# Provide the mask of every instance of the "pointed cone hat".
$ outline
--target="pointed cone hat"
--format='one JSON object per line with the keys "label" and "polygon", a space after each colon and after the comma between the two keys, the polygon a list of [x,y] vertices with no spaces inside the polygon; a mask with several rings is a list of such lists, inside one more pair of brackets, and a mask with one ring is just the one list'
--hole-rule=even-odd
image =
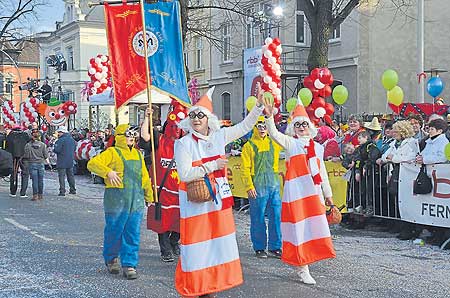
{"label": "pointed cone hat", "polygon": [[309,117],[303,104],[299,99],[296,106],[292,112],[291,117],[291,119],[294,119],[298,117],[305,117],[309,119]]}
{"label": "pointed cone hat", "polygon": [[208,90],[207,93],[200,97],[200,98],[197,102],[193,107],[199,107],[207,109],[210,113],[213,113],[212,96],[215,88],[214,86]]}

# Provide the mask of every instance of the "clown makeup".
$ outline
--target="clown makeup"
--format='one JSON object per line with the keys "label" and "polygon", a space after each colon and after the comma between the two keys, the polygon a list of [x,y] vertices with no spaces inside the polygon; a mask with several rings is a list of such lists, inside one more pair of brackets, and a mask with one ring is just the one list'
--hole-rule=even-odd
{"label": "clown makeup", "polygon": [[191,120],[194,120],[196,118],[200,119],[200,120],[204,118],[205,116],[206,118],[206,114],[200,111],[201,112],[196,113],[193,111],[192,113],[191,111],[188,115]]}
{"label": "clown makeup", "polygon": [[295,122],[294,125],[294,129],[295,135],[302,137],[303,136],[310,136],[309,122],[305,121],[301,123],[299,122]]}

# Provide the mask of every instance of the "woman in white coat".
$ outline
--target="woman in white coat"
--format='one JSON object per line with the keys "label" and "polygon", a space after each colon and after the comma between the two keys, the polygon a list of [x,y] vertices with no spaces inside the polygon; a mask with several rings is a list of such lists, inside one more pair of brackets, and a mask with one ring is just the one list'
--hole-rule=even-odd
{"label": "woman in white coat", "polygon": [[[174,154],[180,181],[179,195],[180,215],[180,256],[175,275],[175,282],[176,290],[184,297],[215,297],[215,293],[235,287],[243,283],[242,271],[239,256],[235,233],[235,226],[232,212],[233,196],[227,178],[225,151],[225,146],[229,143],[251,131],[262,111],[264,106],[263,91],[259,88],[257,104],[242,122],[231,127],[221,128],[219,120],[213,113],[211,98],[212,89],[188,110],[188,117],[179,123],[179,127],[186,131],[187,135],[175,142]],[[203,178],[210,191],[204,196],[213,200],[202,202],[194,202],[188,195],[189,182]]]}
{"label": "woman in white coat", "polygon": [[[306,284],[315,284],[316,282],[310,274],[308,265],[321,260],[335,257],[335,253],[326,216],[326,205],[333,205],[332,193],[323,159],[323,146],[313,140],[317,133],[317,129],[310,120],[302,104],[298,103],[291,116],[292,121],[288,125],[285,136],[277,130],[272,116],[266,120],[270,136],[286,150],[286,170],[284,190],[282,201],[281,226],[282,234],[282,261],[298,268],[298,274],[302,282]],[[272,115],[273,107],[266,104],[266,114]]]}

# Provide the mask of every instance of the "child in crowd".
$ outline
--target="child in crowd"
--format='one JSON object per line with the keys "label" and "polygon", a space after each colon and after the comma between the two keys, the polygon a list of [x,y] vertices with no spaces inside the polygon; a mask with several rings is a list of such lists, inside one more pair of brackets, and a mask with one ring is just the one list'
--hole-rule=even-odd
{"label": "child in crowd", "polygon": [[[378,192],[374,187],[379,184],[375,182],[379,179],[378,167],[376,167],[376,160],[381,157],[381,153],[372,139],[369,131],[362,131],[358,136],[358,141],[360,145],[357,149],[357,155],[355,165],[355,177],[356,181],[360,182],[361,190],[361,206],[365,211],[365,216],[372,216],[374,212],[373,206],[374,198]],[[360,209],[358,205],[355,209],[356,212],[356,208]]]}

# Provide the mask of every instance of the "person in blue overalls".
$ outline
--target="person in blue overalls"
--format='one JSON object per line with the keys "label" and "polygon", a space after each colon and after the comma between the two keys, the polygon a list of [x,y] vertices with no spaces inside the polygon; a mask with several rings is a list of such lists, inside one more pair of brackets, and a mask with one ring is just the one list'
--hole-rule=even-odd
{"label": "person in blue overalls", "polygon": [[109,148],[89,161],[87,168],[93,173],[105,179],[104,207],[105,217],[104,241],[103,256],[109,272],[113,274],[120,273],[119,257],[123,271],[123,275],[128,279],[137,279],[136,268],[138,264],[138,256],[140,240],[140,228],[145,205],[144,201],[153,202],[153,194],[149,175],[145,165],[143,156],[134,146],[139,134],[139,127],[130,127],[127,123],[117,126],[115,133],[115,146]]}
{"label": "person in blue overalls", "polygon": [[[241,175],[244,186],[247,192],[250,205],[250,235],[256,257],[261,258],[273,257],[277,258],[281,258],[281,210],[280,183],[278,171],[279,157],[281,147],[269,137],[264,117],[261,116],[253,129],[253,135],[243,147],[241,157],[242,161],[241,168]],[[266,213],[268,217],[268,234],[265,217]]]}

